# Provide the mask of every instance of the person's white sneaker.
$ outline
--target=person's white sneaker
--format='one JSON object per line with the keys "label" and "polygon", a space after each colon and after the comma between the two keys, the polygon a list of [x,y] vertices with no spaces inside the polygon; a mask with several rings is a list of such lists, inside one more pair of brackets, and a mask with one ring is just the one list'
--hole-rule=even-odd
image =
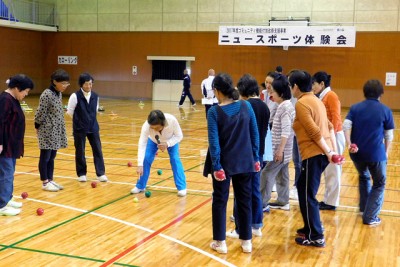
{"label": "person's white sneaker", "polygon": [[210,245],[211,248],[221,254],[226,254],[227,252],[227,248],[225,240],[221,241],[218,241],[214,240]]}
{"label": "person's white sneaker", "polygon": [[252,245],[251,240],[242,240],[241,245],[242,249],[244,253],[251,253],[252,251]]}
{"label": "person's white sneaker", "polygon": [[19,202],[17,202],[12,199],[7,203],[7,204],[6,206],[18,209],[22,207],[23,204]]}
{"label": "person's white sneaker", "polygon": [[131,194],[137,194],[145,190],[141,189],[140,189],[135,186],[131,191]]}
{"label": "person's white sneaker", "polygon": [[187,192],[187,190],[185,189],[181,190],[179,190],[177,194],[179,197],[183,197],[186,196]]}
{"label": "person's white sneaker", "polygon": [[56,192],[60,190],[59,188],[52,183],[51,182],[47,182],[49,183],[46,183],[46,185],[42,185],[42,189],[45,191]]}
{"label": "person's white sneaker", "polygon": [[77,180],[80,182],[87,182],[87,178],[86,175],[82,175],[80,176],[79,176]]}
{"label": "person's white sneaker", "polygon": [[233,230],[229,230],[231,231],[226,232],[226,236],[232,238],[238,239],[239,238],[239,234],[237,233],[235,229]]}
{"label": "person's white sneaker", "polygon": [[298,200],[298,195],[297,188],[298,187],[294,186],[290,189],[289,194],[289,198],[294,200]]}
{"label": "person's white sneaker", "polygon": [[252,228],[252,235],[254,236],[261,237],[262,235],[262,233],[261,228],[257,228],[256,230],[256,228]]}
{"label": "person's white sneaker", "polygon": [[101,182],[107,182],[108,180],[107,176],[106,175],[102,175],[96,178]]}
{"label": "person's white sneaker", "polygon": [[48,182],[51,183],[60,190],[63,190],[65,188],[63,186],[59,184],[52,180]]}
{"label": "person's white sneaker", "polygon": [[13,216],[18,215],[21,211],[22,210],[18,209],[8,206],[6,206],[0,209],[0,215],[3,216]]}

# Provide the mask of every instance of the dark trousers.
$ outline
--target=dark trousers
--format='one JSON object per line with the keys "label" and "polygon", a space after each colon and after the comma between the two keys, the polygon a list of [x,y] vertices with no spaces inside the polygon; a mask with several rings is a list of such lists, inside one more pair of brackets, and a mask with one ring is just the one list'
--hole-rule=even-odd
{"label": "dark trousers", "polygon": [[[252,193],[252,228],[253,228],[257,229],[262,227],[263,225],[263,205],[262,198],[260,190],[260,172],[253,172],[255,173],[251,173]],[[235,229],[238,233],[239,231],[239,226],[237,222],[236,224],[236,219],[239,215],[237,213],[236,203],[236,199],[234,197],[234,205],[233,212],[235,219]]]}
{"label": "dark trousers", "polygon": [[86,161],[85,152],[86,136],[91,146],[94,160],[95,171],[97,176],[105,175],[105,168],[99,132],[93,133],[74,133],[75,152],[76,172],[78,176],[87,175],[87,166]]}
{"label": "dark trousers", "polygon": [[186,96],[188,96],[192,105],[196,103],[195,102],[191,93],[190,90],[183,90],[182,93],[181,98],[179,102],[179,105],[182,105],[184,102],[186,98]]}
{"label": "dark trousers", "polygon": [[300,176],[301,170],[301,157],[298,146],[296,136],[293,137],[293,142],[292,157],[295,170],[295,175],[294,186],[297,186],[297,183]]}
{"label": "dark trousers", "polygon": [[40,175],[41,182],[42,181],[49,180],[53,180],[54,168],[54,162],[57,152],[57,150],[51,150],[41,149],[40,151],[39,166],[38,164]]}
{"label": "dark trousers", "polygon": [[207,119],[208,111],[212,106],[217,105],[219,104],[215,103],[212,105],[207,105],[206,103],[205,107],[206,117]]}
{"label": "dark trousers", "polygon": [[310,240],[315,240],[324,238],[320,216],[319,205],[316,196],[320,183],[321,175],[329,163],[328,158],[324,155],[318,155],[302,161],[302,169],[297,185],[298,194],[300,209],[302,214],[304,225],[304,231],[306,234],[306,238]]}
{"label": "dark trousers", "polygon": [[212,212],[213,234],[213,239],[221,241],[226,239],[226,211],[229,194],[230,181],[232,178],[232,182],[234,191],[237,217],[235,219],[236,223],[240,225],[239,232],[239,238],[243,240],[250,240],[252,236],[251,226],[252,222],[252,188],[251,173],[246,173],[242,174],[238,174],[231,177],[228,176],[224,181],[218,181],[213,177],[213,191]]}

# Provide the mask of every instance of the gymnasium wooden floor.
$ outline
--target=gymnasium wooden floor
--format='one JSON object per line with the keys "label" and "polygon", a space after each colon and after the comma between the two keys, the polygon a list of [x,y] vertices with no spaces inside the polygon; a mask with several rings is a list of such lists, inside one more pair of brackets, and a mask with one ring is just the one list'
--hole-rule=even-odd
{"label": "gymnasium wooden floor", "polygon": [[[0,217],[0,266],[224,266],[400,266],[400,149],[400,133],[395,129],[395,137],[388,164],[388,174],[384,205],[381,215],[382,224],[377,227],[364,226],[358,211],[358,177],[350,159],[344,164],[341,191],[341,204],[336,212],[321,211],[327,243],[326,249],[297,246],[294,241],[296,229],[303,226],[297,201],[291,201],[291,211],[274,211],[264,216],[263,236],[253,238],[253,252],[249,254],[242,253],[239,240],[227,239],[228,255],[219,254],[208,248],[212,239],[211,206],[212,182],[201,175],[207,143],[207,131],[204,108],[199,103],[195,109],[188,106],[178,110],[176,103],[146,101],[142,107],[137,100],[100,99],[106,111],[98,116],[106,166],[106,172],[110,181],[92,188],[90,182],[81,183],[76,180],[71,119],[66,116],[70,147],[58,151],[55,169],[55,180],[66,188],[58,193],[41,191],[38,169],[39,150],[33,124],[34,113],[26,113],[27,127],[25,141],[25,157],[17,161],[14,194],[17,201],[23,202],[22,214],[14,217]],[[177,197],[167,154],[160,152],[153,165],[148,187],[152,194],[149,199],[140,193],[138,203],[134,203],[131,191],[137,179],[136,166],[137,145],[141,127],[151,109],[159,109],[175,115],[180,122],[184,135],[180,151],[187,178],[188,194],[185,198]],[[89,144],[87,142],[88,178],[95,179],[93,162]],[[26,103],[35,110],[38,102],[38,96],[27,96]],[[395,113],[396,126],[400,126],[400,113]],[[318,196],[321,200],[324,187],[323,178]],[[36,215],[36,208],[44,208],[43,216]],[[22,192],[28,192],[28,199],[22,200],[20,196]],[[227,230],[235,226],[227,219]],[[228,216],[232,208],[232,200],[228,204]],[[133,163],[133,167],[126,166],[129,161]],[[164,172],[160,175],[156,174],[158,169]],[[64,104],[69,100],[64,95]],[[291,165],[290,172],[293,178],[293,169]]]}

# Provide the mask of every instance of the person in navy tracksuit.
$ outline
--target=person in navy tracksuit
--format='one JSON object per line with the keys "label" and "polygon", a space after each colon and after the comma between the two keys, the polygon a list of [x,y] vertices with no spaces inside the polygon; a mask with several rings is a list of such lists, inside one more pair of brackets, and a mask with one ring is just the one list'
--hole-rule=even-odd
{"label": "person in navy tracksuit", "polygon": [[188,96],[192,105],[193,106],[197,105],[196,104],[190,91],[191,84],[191,80],[187,69],[185,69],[184,72],[183,84],[183,88],[181,98],[179,102],[179,107],[183,107],[182,106],[186,98],[186,96]]}

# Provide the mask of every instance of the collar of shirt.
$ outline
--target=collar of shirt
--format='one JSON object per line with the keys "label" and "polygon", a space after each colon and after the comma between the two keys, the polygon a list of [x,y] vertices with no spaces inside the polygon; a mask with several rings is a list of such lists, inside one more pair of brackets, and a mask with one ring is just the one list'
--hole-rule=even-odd
{"label": "collar of shirt", "polygon": [[89,103],[90,95],[91,97],[91,92],[88,92],[84,91],[81,87],[81,90],[88,103]]}
{"label": "collar of shirt", "polygon": [[321,100],[325,97],[327,93],[331,91],[331,88],[330,87],[326,87],[319,95],[319,99],[321,99]]}

